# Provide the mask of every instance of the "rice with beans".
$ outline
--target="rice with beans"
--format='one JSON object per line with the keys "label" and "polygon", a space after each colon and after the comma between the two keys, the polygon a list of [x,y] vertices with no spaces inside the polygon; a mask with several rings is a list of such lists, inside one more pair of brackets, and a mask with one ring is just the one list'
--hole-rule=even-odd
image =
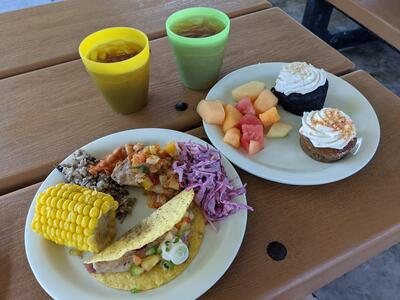
{"label": "rice with beans", "polygon": [[64,178],[67,183],[72,183],[111,195],[119,204],[116,214],[117,219],[122,223],[127,215],[130,214],[136,201],[136,198],[130,197],[127,189],[117,183],[109,176],[103,173],[98,173],[95,177],[89,173],[89,166],[96,164],[98,160],[83,150],[79,149],[73,153],[73,158],[71,163],[57,165],[57,170],[61,172]]}

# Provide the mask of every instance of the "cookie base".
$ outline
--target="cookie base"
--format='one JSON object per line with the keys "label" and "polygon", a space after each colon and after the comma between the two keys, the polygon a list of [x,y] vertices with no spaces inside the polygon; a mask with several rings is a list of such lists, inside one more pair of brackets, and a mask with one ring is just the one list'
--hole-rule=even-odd
{"label": "cookie base", "polygon": [[306,137],[300,134],[300,144],[303,151],[310,157],[315,160],[322,162],[334,162],[339,160],[346,156],[354,147],[357,141],[357,138],[353,138],[343,149],[323,148],[318,148],[314,147],[310,140]]}

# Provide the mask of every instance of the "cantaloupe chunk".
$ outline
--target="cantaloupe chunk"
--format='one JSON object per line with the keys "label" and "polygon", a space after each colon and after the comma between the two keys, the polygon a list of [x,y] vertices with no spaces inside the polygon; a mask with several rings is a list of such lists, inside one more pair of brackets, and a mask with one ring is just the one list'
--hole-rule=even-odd
{"label": "cantaloupe chunk", "polygon": [[225,119],[222,126],[223,126],[223,131],[225,132],[230,129],[234,127],[240,122],[240,117],[241,119],[242,115],[233,105],[229,104],[228,103],[225,107]]}
{"label": "cantaloupe chunk", "polygon": [[213,100],[216,102],[221,103],[222,106],[225,107],[227,103],[222,100]]}
{"label": "cantaloupe chunk", "polygon": [[282,138],[287,136],[292,129],[293,127],[289,124],[284,123],[280,122],[276,122],[278,123],[274,123],[269,130],[266,136],[268,138]]}
{"label": "cantaloupe chunk", "polygon": [[270,90],[266,89],[259,94],[253,105],[255,109],[257,114],[260,114],[277,105],[278,101],[278,99]]}
{"label": "cantaloupe chunk", "polygon": [[222,125],[224,121],[225,117],[225,111],[223,106],[220,102],[216,101],[205,100],[201,100],[198,104],[197,107],[197,111],[200,116],[205,122],[209,124]]}
{"label": "cantaloupe chunk", "polygon": [[258,116],[260,117],[259,118],[263,124],[265,128],[268,127],[277,122],[280,120],[280,116],[276,108],[277,107],[273,107]]}
{"label": "cantaloupe chunk", "polygon": [[227,130],[224,136],[223,141],[228,144],[232,145],[233,147],[238,148],[240,147],[240,140],[241,134],[239,129],[234,127]]}
{"label": "cantaloupe chunk", "polygon": [[247,96],[253,101],[256,99],[265,87],[265,83],[257,81],[251,81],[236,88],[232,90],[232,95],[233,99],[237,102],[241,100],[243,98]]}
{"label": "cantaloupe chunk", "polygon": [[248,153],[250,155],[252,155],[258,152],[263,149],[263,145],[259,142],[254,140],[250,140],[249,144],[249,148]]}

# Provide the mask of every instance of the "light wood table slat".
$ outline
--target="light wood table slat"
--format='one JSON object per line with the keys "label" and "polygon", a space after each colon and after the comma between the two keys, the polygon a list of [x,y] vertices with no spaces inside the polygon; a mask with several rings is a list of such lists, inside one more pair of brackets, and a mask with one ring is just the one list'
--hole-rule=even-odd
{"label": "light wood table slat", "polygon": [[327,0],[337,8],[367,28],[396,48],[400,50],[400,1],[396,0]]}
{"label": "light wood table slat", "polygon": [[51,299],[40,286],[33,275],[28,263],[25,252],[24,243],[24,233],[25,219],[32,199],[40,184],[36,184],[20,190],[6,196],[0,198],[0,225],[0,263],[1,267],[0,278],[0,299]]}
{"label": "light wood table slat", "polygon": [[179,1],[171,0],[167,1],[151,0],[68,0],[57,3],[25,9],[0,15],[0,35],[1,39],[0,48],[0,78],[6,77],[69,61],[79,58],[77,50],[80,42],[84,37],[93,32],[103,28],[115,26],[125,26],[138,28],[144,30],[151,39],[165,36],[164,24],[167,17],[172,13],[183,8],[195,6],[205,6],[217,8],[227,13],[232,17],[250,13],[267,8],[271,6],[266,0],[213,0],[209,1],[201,0]]}
{"label": "light wood table slat", "polygon": [[[315,290],[390,246],[400,241],[400,232],[398,196],[400,192],[400,179],[397,175],[400,168],[400,159],[398,155],[394,155],[400,146],[399,125],[400,99],[381,85],[368,74],[360,70],[343,77],[363,93],[369,100],[378,114],[381,127],[381,142],[375,157],[363,170],[349,178],[333,184],[312,187],[281,185],[257,178],[239,169],[241,180],[248,183],[248,201],[256,210],[249,215],[245,238],[237,257],[226,273],[202,298],[209,299],[298,299]],[[30,204],[39,184],[28,187],[0,197],[0,262],[5,272],[0,272],[0,299],[47,299],[46,295],[37,284],[27,263],[24,251],[23,235],[25,218]],[[272,241],[280,241],[288,248],[288,256],[280,262],[272,261],[265,253],[266,245]],[[205,138],[201,127],[188,132]]]}
{"label": "light wood table slat", "polygon": [[187,132],[187,133],[195,136],[200,138],[204,140],[208,140],[208,138],[203,126],[202,126],[195,128],[188,131]]}
{"label": "light wood table slat", "polygon": [[[111,111],[89,78],[80,61],[70,62],[17,76],[0,80],[0,92],[2,96],[0,127],[0,194],[28,185],[43,179],[56,163],[77,148],[99,137],[118,131],[141,127],[166,127],[179,130],[189,129],[200,125],[200,120],[195,111],[196,103],[206,95],[206,91],[201,92],[191,91],[183,87],[179,80],[171,51],[166,38],[151,41],[151,81],[149,102],[146,108],[136,114],[124,115],[115,114]],[[222,75],[247,65],[266,61],[306,61],[337,74],[344,73],[354,68],[353,64],[346,58],[300,25],[278,8],[273,8],[233,19],[231,36],[225,54]],[[182,100],[189,104],[189,109],[183,113],[175,111],[174,104]]]}

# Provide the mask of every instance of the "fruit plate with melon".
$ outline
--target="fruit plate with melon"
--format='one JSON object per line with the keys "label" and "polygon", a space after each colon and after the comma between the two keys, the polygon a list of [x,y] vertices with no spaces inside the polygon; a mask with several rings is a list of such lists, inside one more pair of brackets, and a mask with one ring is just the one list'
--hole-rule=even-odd
{"label": "fruit plate with melon", "polygon": [[[229,74],[216,83],[209,92],[205,100],[199,102],[197,111],[202,118],[205,131],[212,144],[219,150],[232,162],[239,167],[258,177],[281,183],[300,185],[313,185],[334,182],[350,176],[364,167],[373,156],[379,143],[379,125],[374,110],[367,100],[358,90],[342,79],[327,72],[327,78],[330,84],[325,105],[327,107],[336,107],[349,113],[357,125],[358,131],[363,137],[363,144],[356,155],[352,155],[332,164],[323,163],[312,160],[302,151],[299,141],[299,129],[301,125],[301,117],[286,111],[278,104],[278,100],[270,90],[275,85],[275,81],[281,69],[287,63],[263,63],[245,67]],[[376,119],[376,123],[364,122],[366,118]]]}

